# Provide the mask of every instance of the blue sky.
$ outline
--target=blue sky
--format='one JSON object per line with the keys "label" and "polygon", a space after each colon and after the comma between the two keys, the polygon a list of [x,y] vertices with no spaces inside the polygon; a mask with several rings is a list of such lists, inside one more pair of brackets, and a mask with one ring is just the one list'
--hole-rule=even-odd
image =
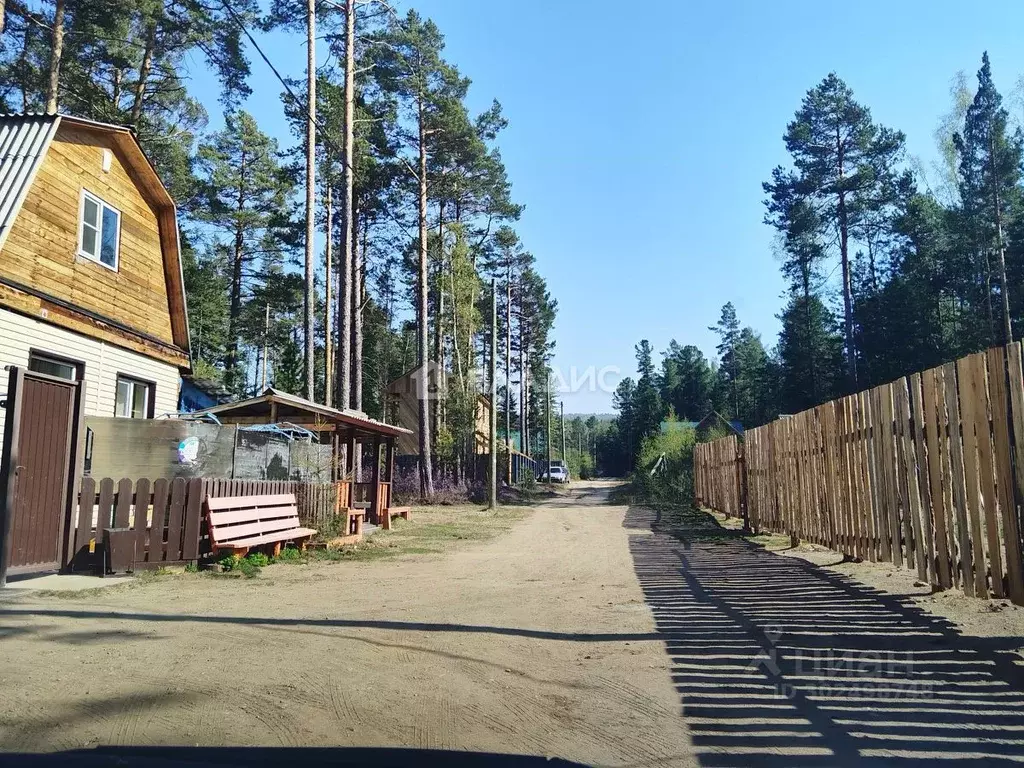
{"label": "blue sky", "polygon": [[[949,82],[959,69],[975,75],[983,50],[989,50],[997,84],[1006,97],[1023,71],[1024,3],[990,2],[983,13],[951,0],[862,1],[853,5],[816,2],[690,2],[659,0],[634,5],[597,0],[395,0],[401,12],[412,6],[435,20],[447,39],[446,57],[473,80],[469,106],[479,112],[497,97],[511,125],[498,139],[517,200],[527,207],[517,228],[559,303],[555,365],[564,371],[617,366],[628,376],[635,372],[634,344],[646,337],[660,355],[672,337],[714,354],[715,337],[708,331],[726,300],[734,303],[741,321],[761,332],[767,346],[774,346],[784,287],[772,249],[772,232],[763,222],[761,182],[786,158],[781,136],[805,92],[834,69],[880,122],[906,132],[908,152],[930,163],[935,159],[933,132],[941,115],[950,108]],[[287,145],[291,140],[281,116],[279,86],[265,65],[253,54],[253,97],[246,107]],[[286,75],[302,76],[305,52],[302,36],[277,33],[265,50]],[[581,392],[565,396],[566,412],[611,411],[611,393]],[[207,108],[217,110],[211,83]]]}

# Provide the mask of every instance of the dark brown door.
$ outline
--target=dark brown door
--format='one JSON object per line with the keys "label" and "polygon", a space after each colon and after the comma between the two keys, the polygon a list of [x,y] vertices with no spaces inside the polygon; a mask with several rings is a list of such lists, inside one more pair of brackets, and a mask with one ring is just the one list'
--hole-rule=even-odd
{"label": "dark brown door", "polygon": [[5,451],[0,470],[6,470],[8,511],[6,535],[7,573],[13,573],[56,568],[61,565],[65,520],[80,383],[28,371],[19,371],[18,382],[11,377],[11,390],[8,394]]}

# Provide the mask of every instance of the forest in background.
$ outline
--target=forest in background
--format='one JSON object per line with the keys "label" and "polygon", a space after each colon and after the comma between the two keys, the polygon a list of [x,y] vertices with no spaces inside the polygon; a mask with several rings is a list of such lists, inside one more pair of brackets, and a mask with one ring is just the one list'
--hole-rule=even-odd
{"label": "forest in background", "polygon": [[1020,337],[1024,322],[1024,77],[1005,103],[994,81],[987,52],[974,79],[958,73],[951,88],[952,105],[934,131],[939,160],[929,167],[906,155],[904,133],[878,123],[843,80],[833,72],[808,91],[782,137],[791,162],[774,169],[764,184],[765,223],[776,231],[775,252],[788,285],[777,344],[768,347],[755,329],[743,325],[730,301],[710,329],[718,335],[717,357],[710,360],[695,346],[671,341],[657,366],[648,340],[637,344],[638,377],[623,379],[613,397],[618,416],[598,442],[598,464],[606,473],[618,475],[643,469],[658,452],[651,446],[668,441],[660,429],[664,419],[699,420],[713,410],[750,428],[848,394]]}
{"label": "forest in background", "polygon": [[[99,0],[8,0],[0,6],[0,98],[10,112],[61,112],[132,127],[178,205],[195,377],[220,384],[234,397],[248,397],[269,386],[388,419],[387,383],[423,364],[434,365],[443,396],[429,407],[421,452],[421,486],[425,496],[432,492],[431,466],[463,482],[472,460],[475,410],[491,336],[491,280],[496,280],[498,368],[505,380],[498,392],[499,424],[529,452],[541,451],[545,418],[542,387],[553,347],[552,330],[557,304],[514,226],[523,208],[515,201],[497,141],[507,122],[498,101],[476,115],[466,105],[471,80],[444,56],[444,37],[435,24],[412,10],[402,14],[382,0],[321,0],[304,4],[276,0],[267,8],[252,0],[225,3]],[[287,149],[243,109],[251,89],[250,59],[259,55],[273,69],[274,59],[258,46],[258,31],[280,30],[320,50],[313,78],[273,80],[295,139]],[[205,104],[190,93],[189,82],[210,72],[220,80],[219,104]],[[223,129],[207,128],[212,110],[223,110]],[[315,188],[306,184],[308,156],[312,155]],[[325,244],[313,254],[316,238]]]}

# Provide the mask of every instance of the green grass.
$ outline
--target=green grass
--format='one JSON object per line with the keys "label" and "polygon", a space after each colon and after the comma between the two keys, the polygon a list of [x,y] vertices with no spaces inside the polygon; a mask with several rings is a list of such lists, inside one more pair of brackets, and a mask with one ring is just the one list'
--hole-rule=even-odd
{"label": "green grass", "polygon": [[362,542],[337,548],[309,549],[277,560],[299,565],[312,562],[364,562],[409,555],[426,555],[442,553],[449,548],[462,542],[482,542],[506,532],[519,520],[526,516],[528,510],[522,506],[504,506],[492,511],[469,505],[455,505],[439,507],[419,507],[412,510],[411,520],[395,518],[389,531],[379,530]]}

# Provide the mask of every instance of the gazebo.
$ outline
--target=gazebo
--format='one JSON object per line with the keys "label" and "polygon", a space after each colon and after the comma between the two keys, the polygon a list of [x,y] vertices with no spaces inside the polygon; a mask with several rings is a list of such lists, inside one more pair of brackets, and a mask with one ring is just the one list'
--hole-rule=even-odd
{"label": "gazebo", "polygon": [[[391,492],[394,473],[396,439],[409,433],[407,429],[372,419],[362,412],[326,406],[268,387],[261,395],[248,399],[214,406],[195,413],[213,415],[220,423],[240,425],[286,424],[301,427],[317,435],[320,443],[332,445],[331,481],[339,484],[339,506],[350,508],[366,508],[371,521],[389,528],[392,513],[408,513],[392,506]],[[355,471],[357,450],[370,446],[370,482],[356,482]]]}

